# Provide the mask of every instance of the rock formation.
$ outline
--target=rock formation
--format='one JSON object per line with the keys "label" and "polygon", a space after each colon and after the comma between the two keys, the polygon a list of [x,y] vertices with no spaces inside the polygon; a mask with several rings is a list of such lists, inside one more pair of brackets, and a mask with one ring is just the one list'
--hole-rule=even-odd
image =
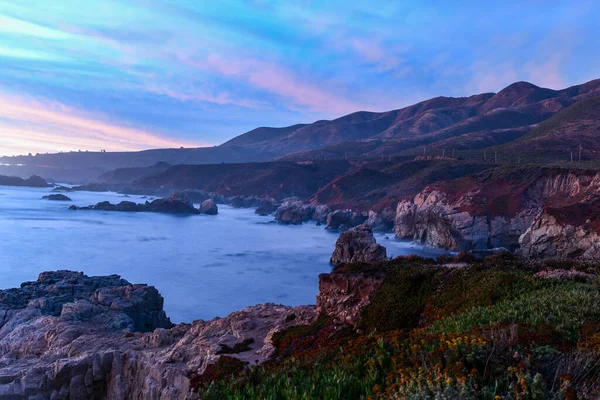
{"label": "rock formation", "polygon": [[134,212],[154,212],[178,214],[197,214],[201,212],[197,209],[196,209],[188,198],[178,194],[174,194],[167,198],[160,199],[156,199],[151,202],[146,201],[144,204],[139,204],[129,201],[123,201],[117,204],[112,204],[108,201],[100,202],[93,206],[82,207],[72,206],[68,209],[75,210],[96,210],[111,211]]}
{"label": "rock formation", "polygon": [[540,258],[565,258],[580,257],[594,259],[600,258],[600,235],[585,224],[577,226],[559,223],[554,216],[543,213],[538,216],[527,230],[519,239],[520,248],[519,253],[525,257]]}
{"label": "rock formation", "polygon": [[379,288],[383,282],[384,278],[382,274],[355,274],[335,273],[319,275],[319,294],[317,297],[317,312],[328,315],[336,321],[355,325],[359,322],[360,312],[365,306],[369,304],[373,295]]}
{"label": "rock formation", "polygon": [[73,201],[68,196],[61,194],[49,194],[51,195],[46,195],[41,198],[44,199],[55,201]]}
{"label": "rock formation", "polygon": [[267,304],[250,307],[223,318],[173,326],[162,309],[163,299],[155,288],[144,285],[133,285],[115,275],[106,277],[89,277],[81,273],[66,271],[42,273],[36,282],[26,282],[20,288],[0,291],[0,399],[83,399],[105,398],[118,400],[133,399],[151,399],[164,400],[192,398],[188,376],[193,373],[201,372],[219,357],[218,353],[223,345],[231,346],[247,339],[252,339],[251,349],[232,356],[250,363],[263,362],[275,352],[270,339],[274,332],[299,324],[308,324],[315,319],[314,307],[289,307]]}
{"label": "rock formation", "polygon": [[[596,253],[596,236],[599,231],[597,224],[589,224],[586,229],[584,221],[597,213],[597,207],[591,205],[600,194],[600,175],[594,171],[575,172],[556,168],[537,169],[533,171],[517,169],[487,172],[476,176],[430,185],[412,199],[399,202],[396,211],[395,230],[397,237],[413,239],[430,246],[462,251],[481,250],[503,247],[513,251],[522,246],[521,253],[528,256],[557,256],[572,257],[584,255],[589,258]],[[548,215],[560,216],[560,221],[548,219]]]}
{"label": "rock formation", "polygon": [[52,186],[48,184],[47,181],[40,177],[41,176],[33,175],[29,179],[24,179],[17,177],[0,175],[0,186],[12,186],[35,187],[48,187]]}
{"label": "rock formation", "polygon": [[283,224],[289,224],[298,225],[311,219],[315,209],[315,206],[311,204],[306,204],[301,201],[285,201],[275,212],[275,220]]}
{"label": "rock formation", "polygon": [[326,223],[326,229],[331,230],[346,230],[364,223],[367,218],[359,213],[351,210],[336,210],[328,215]]}
{"label": "rock formation", "polygon": [[330,260],[331,263],[335,264],[348,263],[365,262],[369,263],[373,262],[382,261],[387,259],[386,248],[378,244],[373,236],[372,229],[367,225],[360,225],[345,232],[341,233],[336,243],[335,250]]}
{"label": "rock formation", "polygon": [[207,199],[202,202],[199,209],[200,213],[205,214],[211,215],[215,215],[218,214],[218,208],[214,200],[210,199]]}

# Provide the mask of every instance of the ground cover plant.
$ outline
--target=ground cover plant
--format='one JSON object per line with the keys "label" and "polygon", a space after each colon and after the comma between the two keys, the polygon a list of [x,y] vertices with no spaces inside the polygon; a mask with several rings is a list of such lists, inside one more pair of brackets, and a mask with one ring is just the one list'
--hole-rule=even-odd
{"label": "ground cover plant", "polygon": [[310,326],[298,327],[277,334],[274,340],[278,357],[264,365],[247,368],[236,367],[235,371],[215,376],[215,367],[195,379],[203,384],[196,387],[201,398],[262,399],[593,399],[600,397],[600,285],[597,277],[599,268],[596,264],[571,261],[527,261],[513,256],[497,255],[461,268],[447,268],[442,265],[447,259],[437,261],[415,257],[404,257],[376,265],[360,264],[339,266],[335,273],[384,273],[386,278],[368,306],[363,309],[358,329],[351,329],[323,316]]}

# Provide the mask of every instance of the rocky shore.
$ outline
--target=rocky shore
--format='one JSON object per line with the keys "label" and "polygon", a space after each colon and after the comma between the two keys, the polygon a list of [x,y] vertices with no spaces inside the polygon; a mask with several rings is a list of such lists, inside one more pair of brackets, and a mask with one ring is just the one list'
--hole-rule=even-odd
{"label": "rocky shore", "polygon": [[89,399],[93,398],[126,399],[191,399],[189,375],[200,372],[217,359],[221,348],[245,341],[251,342],[250,348],[233,356],[249,363],[262,362],[270,357],[274,350],[270,340],[274,332],[293,326],[312,322],[315,317],[314,306],[290,307],[269,304],[257,305],[211,321],[196,321],[190,324],[173,325],[163,311],[163,299],[154,287],[131,284],[118,276],[92,277],[73,271],[43,272],[36,281],[23,283],[20,288],[0,291],[0,399]]}

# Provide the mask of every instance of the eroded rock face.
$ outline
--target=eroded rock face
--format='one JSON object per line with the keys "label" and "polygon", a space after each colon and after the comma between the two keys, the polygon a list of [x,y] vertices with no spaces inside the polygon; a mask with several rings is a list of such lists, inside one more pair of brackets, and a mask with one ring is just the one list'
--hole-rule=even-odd
{"label": "eroded rock face", "polygon": [[317,297],[317,312],[328,315],[336,321],[355,325],[359,323],[361,310],[369,304],[374,294],[380,287],[383,282],[384,278],[383,274],[350,274],[332,273],[319,275],[319,294]]}
{"label": "eroded rock face", "polygon": [[315,317],[314,307],[289,307],[267,304],[250,307],[220,319],[182,324],[173,327],[162,309],[163,301],[156,289],[145,285],[132,285],[118,276],[90,277],[72,271],[58,271],[41,274],[37,281],[23,284],[21,288],[0,291],[0,399],[117,399],[150,399],[165,400],[194,398],[189,392],[189,374],[203,371],[206,366],[216,360],[222,344],[231,346],[246,339],[254,339],[250,350],[232,356],[251,363],[264,361],[273,354],[272,335],[277,331],[299,324],[309,324]]}
{"label": "eroded rock face", "polygon": [[[522,247],[519,251],[522,255],[537,257],[553,256],[568,257],[597,257],[596,237],[600,230],[599,225],[583,223],[589,215],[596,215],[600,212],[596,202],[600,194],[600,174],[595,171],[576,171],[554,168],[521,171],[517,169],[506,172],[487,172],[476,176],[430,185],[412,199],[399,202],[396,212],[395,229],[397,237],[413,239],[430,246],[462,251],[478,251],[496,248],[504,248],[515,251]],[[548,208],[561,219],[552,221],[544,213]]]}
{"label": "eroded rock face", "polygon": [[368,225],[360,225],[345,232],[341,233],[336,243],[335,250],[330,260],[332,264],[364,262],[369,263],[387,260],[386,248],[376,243],[372,230]]}
{"label": "eroded rock face", "polygon": [[218,213],[218,207],[213,199],[207,199],[202,202],[199,208],[200,213],[204,214],[213,215],[217,215]]}
{"label": "eroded rock face", "polygon": [[581,257],[591,259],[595,259],[600,258],[600,235],[584,226],[575,226],[568,224],[562,224],[558,222],[554,216],[543,213],[538,216],[527,230],[519,239],[520,248],[519,252],[522,256],[537,258],[557,257],[562,258]]}

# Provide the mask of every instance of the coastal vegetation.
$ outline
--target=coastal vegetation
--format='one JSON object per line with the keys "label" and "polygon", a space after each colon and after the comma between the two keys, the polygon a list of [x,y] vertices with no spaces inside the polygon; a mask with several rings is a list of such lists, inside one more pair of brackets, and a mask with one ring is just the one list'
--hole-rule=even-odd
{"label": "coastal vegetation", "polygon": [[505,254],[490,256],[481,261],[458,265],[447,257],[435,260],[411,256],[376,264],[347,264],[336,267],[333,274],[384,274],[384,281],[367,306],[362,309],[359,323],[353,328],[323,315],[311,325],[291,328],[274,336],[277,358],[259,366],[240,366],[237,361],[222,358],[202,375],[192,378],[195,388],[203,399],[241,399],[252,398],[275,399],[380,399],[389,398],[412,399],[550,399],[592,399],[600,395],[600,264],[571,261],[531,261]]}

